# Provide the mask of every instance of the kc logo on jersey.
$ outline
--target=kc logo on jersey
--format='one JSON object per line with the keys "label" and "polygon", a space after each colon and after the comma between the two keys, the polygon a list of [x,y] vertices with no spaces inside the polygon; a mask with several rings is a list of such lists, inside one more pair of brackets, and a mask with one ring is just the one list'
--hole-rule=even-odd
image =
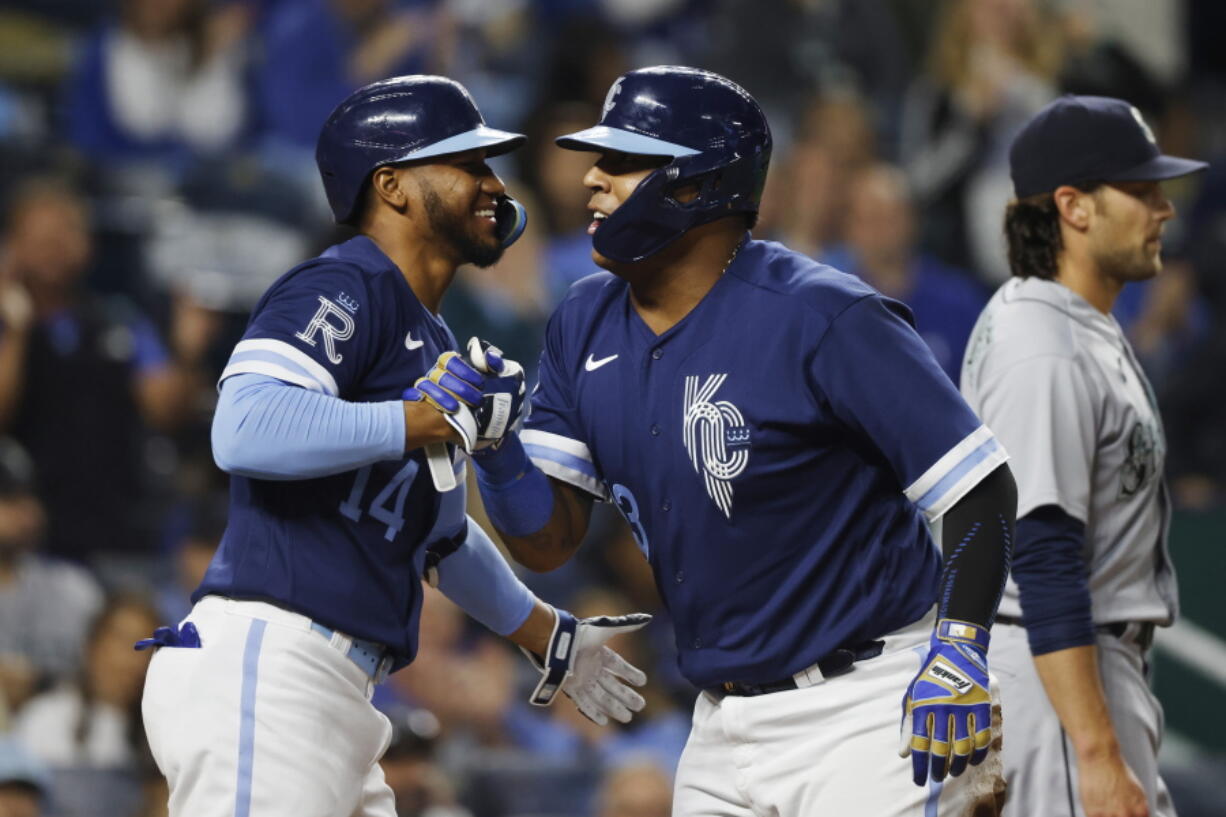
{"label": "kc logo on jersey", "polygon": [[747,465],[749,456],[750,430],[738,408],[728,401],[710,401],[727,377],[726,373],[708,376],[699,386],[700,376],[686,376],[685,381],[683,418],[683,442],[696,472],[702,475],[708,494],[726,517],[730,519],[733,495],[731,481],[742,473]]}
{"label": "kc logo on jersey", "polygon": [[336,349],[337,342],[348,340],[354,335],[355,323],[351,314],[324,296],[319,296],[320,307],[303,331],[294,335],[312,347],[316,346],[315,336],[322,333],[325,352],[328,359],[334,365],[342,362],[343,357]]}

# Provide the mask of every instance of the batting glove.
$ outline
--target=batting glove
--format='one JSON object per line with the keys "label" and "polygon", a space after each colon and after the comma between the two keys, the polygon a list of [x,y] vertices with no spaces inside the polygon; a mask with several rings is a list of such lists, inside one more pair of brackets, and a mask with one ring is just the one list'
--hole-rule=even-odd
{"label": "batting glove", "polygon": [[628,685],[641,686],[646,683],[646,675],[604,644],[618,634],[640,629],[651,620],[650,614],[638,613],[613,617],[602,616],[579,620],[565,610],[555,610],[556,620],[545,659],[527,650],[523,650],[542,675],[529,700],[535,706],[550,706],[559,690],[569,696],[582,714],[599,725],[607,725],[609,716],[622,723],[629,723],[635,712],[641,711],[645,704],[644,699]]}
{"label": "batting glove", "polygon": [[460,435],[463,448],[468,452],[472,451],[478,440],[478,427],[474,409],[482,404],[485,377],[455,351],[448,351],[440,355],[433,367],[401,395],[405,402],[425,401],[443,413],[447,421]]}
{"label": "batting glove", "polygon": [[986,757],[991,739],[991,704],[987,663],[988,630],[975,624],[947,619],[940,619],[930,640],[930,651],[919,673],[909,686],[904,698],[900,750],[901,757],[911,756],[913,764],[913,781],[924,787],[930,774],[933,781],[942,781],[947,775],[958,776],[970,765],[977,765]]}
{"label": "batting glove", "polygon": [[468,341],[466,362],[474,369],[485,376],[480,407],[476,410],[477,436],[476,450],[480,450],[497,444],[518,423],[526,408],[525,374],[521,365],[515,361],[503,357],[501,350],[485,341],[473,337]]}

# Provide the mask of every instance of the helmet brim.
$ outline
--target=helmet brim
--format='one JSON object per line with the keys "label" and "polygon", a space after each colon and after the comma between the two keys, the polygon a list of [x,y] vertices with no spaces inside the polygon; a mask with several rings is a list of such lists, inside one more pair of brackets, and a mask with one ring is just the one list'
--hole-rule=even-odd
{"label": "helmet brim", "polygon": [[633,155],[664,156],[675,158],[700,154],[701,151],[643,134],[602,125],[598,125],[581,131],[556,138],[555,142],[560,147],[571,150],[600,152],[610,150]]}
{"label": "helmet brim", "polygon": [[521,146],[526,140],[526,135],[503,131],[479,124],[476,128],[438,141],[390,160],[383,164],[388,164],[418,160],[463,152],[476,149],[485,149],[489,158],[507,153]]}

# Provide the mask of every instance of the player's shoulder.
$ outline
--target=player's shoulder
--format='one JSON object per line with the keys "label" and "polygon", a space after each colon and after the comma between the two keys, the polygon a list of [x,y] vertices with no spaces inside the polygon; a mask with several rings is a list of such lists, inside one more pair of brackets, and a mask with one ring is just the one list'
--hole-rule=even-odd
{"label": "player's shoulder", "polygon": [[774,241],[750,240],[743,246],[727,273],[765,294],[771,309],[798,309],[811,314],[816,312],[831,321],[853,304],[867,297],[883,297],[862,279],[823,263]]}
{"label": "player's shoulder", "polygon": [[1095,317],[1086,313],[1093,309],[1062,284],[1049,280],[1031,277],[1011,279],[1000,286],[989,301],[982,318],[990,327],[991,344],[1001,363],[1017,362],[1037,357],[1076,358],[1083,345],[1082,338],[1088,322]]}
{"label": "player's shoulder", "polygon": [[399,285],[401,276],[399,269],[368,237],[360,235],[345,242],[331,246],[315,257],[304,261],[281,276],[269,289],[269,294],[305,289],[330,291],[340,286],[335,296],[351,303],[363,295],[376,297],[388,288]]}

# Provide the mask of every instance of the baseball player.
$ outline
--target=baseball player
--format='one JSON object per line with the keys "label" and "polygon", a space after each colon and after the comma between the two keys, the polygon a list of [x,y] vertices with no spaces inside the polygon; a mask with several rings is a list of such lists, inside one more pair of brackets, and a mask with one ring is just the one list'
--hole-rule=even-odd
{"label": "baseball player", "polygon": [[1124,284],[1159,274],[1162,229],[1175,213],[1159,182],[1205,168],[1203,163],[1161,155],[1150,130],[1135,107],[1114,98],[1065,96],[1046,107],[1022,130],[1011,148],[1010,163],[1017,199],[1008,206],[1005,220],[1012,276],[994,295],[977,322],[962,366],[965,398],[1012,453],[1019,493],[1016,555],[990,652],[1007,722],[1023,722],[1026,728],[1007,731],[1003,754],[1011,813],[1049,817],[1165,817],[1175,814],[1156,765],[1163,713],[1148,687],[1146,656],[1156,625],[1170,625],[1178,611],[1175,578],[1166,547],[1169,503],[1162,478],[1165,446],[1161,421],[1149,384],[1111,310]]}
{"label": "baseball player", "polygon": [[[674,814],[688,817],[821,814],[926,815],[993,814],[999,765],[991,750],[988,632],[1006,572],[1015,496],[1004,450],[963,401],[914,330],[908,310],[853,278],[773,243],[750,240],[772,147],[768,123],[758,105],[739,85],[692,67],[659,67],[629,72],[611,86],[599,125],[557,140],[562,147],[599,154],[582,183],[591,190],[593,259],[607,270],[577,282],[550,320],[532,412],[523,430],[474,460],[485,505],[516,559],[534,570],[552,570],[570,557],[585,532],[593,499],[614,502],[628,520],[673,620],[681,672],[701,690],[676,780]],[[925,523],[942,529],[933,543]]]}
{"label": "baseball player", "polygon": [[375,683],[415,657],[423,572],[436,573],[441,590],[489,627],[545,659],[533,703],[546,704],[561,687],[593,721],[627,720],[643,701],[623,680],[641,684],[642,674],[601,643],[619,631],[643,626],[648,616],[579,621],[540,602],[520,584],[488,538],[466,518],[462,486],[441,493],[427,473],[426,448],[441,446],[448,479],[462,470],[464,460],[451,455],[495,441],[516,418],[523,399],[522,371],[486,345],[470,343],[467,358],[455,353],[455,340],[437,313],[441,297],[460,263],[492,264],[522,225],[523,214],[485,160],[520,145],[524,137],[488,128],[465,89],[444,77],[409,75],[360,88],[334,111],[321,131],[316,158],[335,218],[358,227],[360,235],[289,271],[264,294],[224,371],[213,433],[215,459],[232,477],[229,525],[183,625],[160,630],[139,646],[155,646],[142,705],[151,751],[169,782],[171,816],[395,817],[393,796],[377,763],[391,736],[390,724],[369,702]]}

